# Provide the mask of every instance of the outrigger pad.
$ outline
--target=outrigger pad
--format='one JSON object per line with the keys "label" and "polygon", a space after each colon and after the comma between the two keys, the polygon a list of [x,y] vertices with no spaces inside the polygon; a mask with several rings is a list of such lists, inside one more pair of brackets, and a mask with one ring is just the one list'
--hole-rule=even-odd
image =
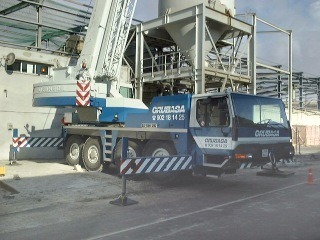
{"label": "outrigger pad", "polygon": [[127,196],[119,196],[119,198],[115,200],[111,201],[110,200],[110,204],[111,204],[119,206],[127,206],[135,204],[139,203],[137,202],[139,201],[135,201],[126,197]]}
{"label": "outrigger pad", "polygon": [[264,169],[261,171],[257,172],[258,177],[259,176],[263,176],[276,177],[286,178],[295,174],[294,172],[285,171],[281,171],[277,169]]}

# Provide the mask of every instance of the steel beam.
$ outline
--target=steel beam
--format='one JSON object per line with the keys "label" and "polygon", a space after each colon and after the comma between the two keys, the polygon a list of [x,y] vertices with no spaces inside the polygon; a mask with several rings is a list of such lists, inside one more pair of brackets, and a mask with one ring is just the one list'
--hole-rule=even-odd
{"label": "steel beam", "polygon": [[203,6],[203,4],[195,6],[176,12],[169,15],[165,15],[153,20],[143,23],[144,32],[145,31],[159,27],[169,23],[173,23],[184,19],[196,17],[199,7],[203,9],[203,14],[207,19],[211,20],[230,26],[234,30],[238,30],[244,32],[245,35],[250,35],[252,30],[252,26],[251,25],[226,15],[226,14],[219,12],[207,7]]}
{"label": "steel beam", "polygon": [[31,5],[30,3],[22,2],[20,3],[19,3],[3,10],[1,12],[0,10],[0,15],[7,15],[15,12],[25,8]]}

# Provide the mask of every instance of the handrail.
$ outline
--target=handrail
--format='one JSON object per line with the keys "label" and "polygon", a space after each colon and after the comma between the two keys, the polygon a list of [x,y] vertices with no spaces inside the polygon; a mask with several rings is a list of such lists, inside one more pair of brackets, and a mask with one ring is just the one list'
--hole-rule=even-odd
{"label": "handrail", "polygon": [[[175,69],[180,73],[181,69],[189,67],[190,69],[194,64],[194,60],[189,57],[188,51],[180,51],[176,52],[171,52],[160,55],[152,56],[141,60],[143,68],[141,70],[141,75],[147,73],[151,73],[152,77],[154,77],[155,72],[163,72],[164,76],[168,76],[168,71]],[[245,76],[249,76],[250,72],[249,65],[247,61],[243,62],[242,59],[231,56],[224,54],[219,54],[219,59],[216,54],[211,52],[207,52],[205,59],[206,67],[216,69],[222,70],[228,72],[232,74],[237,74]]]}

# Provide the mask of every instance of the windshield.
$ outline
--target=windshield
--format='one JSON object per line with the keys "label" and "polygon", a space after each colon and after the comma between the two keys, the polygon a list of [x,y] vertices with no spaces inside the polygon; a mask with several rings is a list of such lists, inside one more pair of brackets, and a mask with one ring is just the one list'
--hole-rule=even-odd
{"label": "windshield", "polygon": [[269,127],[279,127],[288,128],[288,124],[283,103],[280,99],[272,98],[261,97],[249,95],[241,94],[232,94],[233,101],[236,120],[239,126],[246,127],[268,126]]}

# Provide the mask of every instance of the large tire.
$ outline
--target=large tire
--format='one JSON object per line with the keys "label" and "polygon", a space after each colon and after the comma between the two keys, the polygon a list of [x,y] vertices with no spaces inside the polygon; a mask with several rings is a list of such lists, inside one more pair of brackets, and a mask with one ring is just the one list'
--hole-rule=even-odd
{"label": "large tire", "polygon": [[[147,157],[150,156],[154,157],[159,156],[159,157],[176,155],[177,154],[173,143],[168,141],[153,140],[149,140],[149,141],[146,145],[143,152],[143,156]],[[174,182],[177,179],[179,175],[179,171],[175,172],[165,173],[152,173],[148,174],[149,179],[158,183],[162,184],[166,184]]]}
{"label": "large tire", "polygon": [[[127,157],[130,158],[138,157],[142,155],[142,149],[140,144],[132,140],[128,139],[128,148]],[[122,140],[123,139],[119,140],[116,146],[114,153],[114,162],[117,168],[120,169],[122,149]]]}
{"label": "large tire", "polygon": [[77,135],[71,135],[67,140],[66,145],[64,151],[65,160],[69,165],[74,166],[81,163],[82,161],[82,151],[84,143],[84,139]]}
{"label": "large tire", "polygon": [[83,162],[85,167],[88,171],[100,171],[102,170],[101,151],[101,146],[100,141],[96,138],[89,137],[84,144],[83,150],[82,153]]}
{"label": "large tire", "polygon": [[[128,139],[128,148],[127,157],[129,158],[133,158],[137,157],[142,156],[142,142],[137,142],[133,140]],[[121,162],[122,146],[122,138],[117,144],[114,153],[114,162],[116,166],[118,173],[120,173]],[[128,179],[132,180],[139,181],[144,179],[144,176],[142,175],[135,175],[128,178]]]}

